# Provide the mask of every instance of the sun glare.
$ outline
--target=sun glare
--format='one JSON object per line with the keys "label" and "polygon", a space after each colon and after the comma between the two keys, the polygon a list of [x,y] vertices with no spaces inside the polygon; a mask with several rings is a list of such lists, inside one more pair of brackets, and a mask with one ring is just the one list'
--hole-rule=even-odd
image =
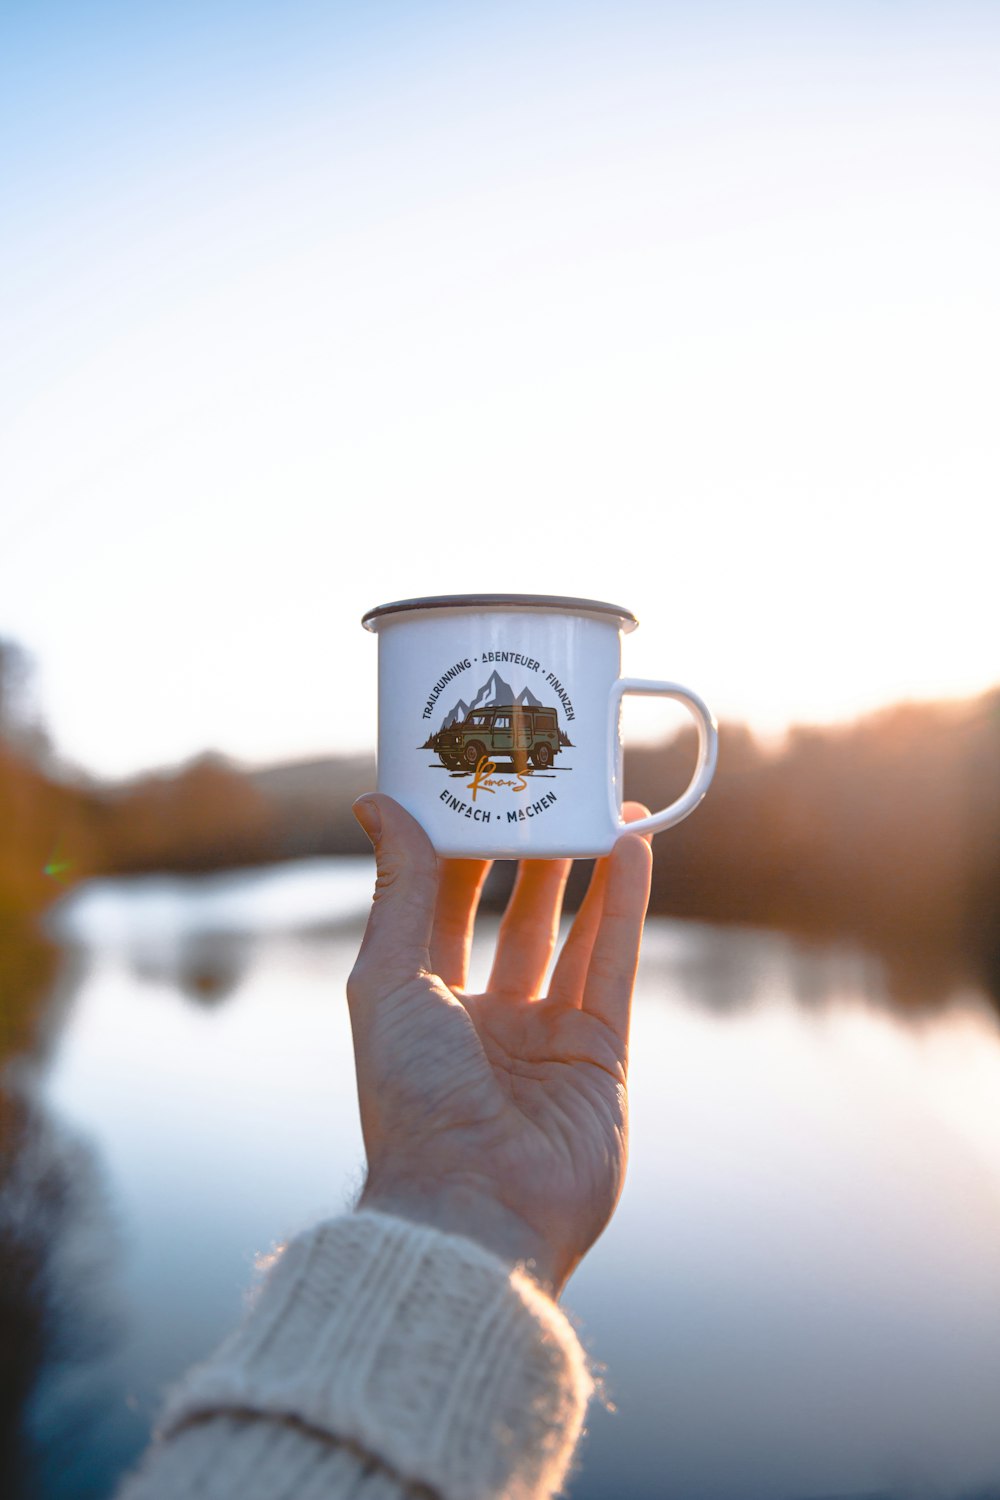
{"label": "sun glare", "polygon": [[[774,11],[758,38],[735,23],[728,35],[628,8],[632,38],[591,16],[567,55],[550,26],[491,35],[488,69],[475,24],[385,60],[353,34],[357,65],[336,89],[242,100],[229,117],[203,95],[201,140],[179,134],[172,154],[160,130],[171,89],[145,106],[108,94],[97,120],[117,145],[74,134],[68,107],[24,153],[7,240],[12,316],[5,542],[0,558],[0,627],[38,655],[52,728],[67,753],[98,770],[120,772],[215,745],[252,760],[373,743],[374,651],[356,624],[363,610],[387,598],[475,589],[592,595],[622,603],[643,621],[625,648],[628,673],[690,682],[721,714],[774,734],[791,722],[840,720],[897,698],[975,694],[999,679],[991,527],[1000,462],[993,410],[1000,210],[987,182],[1000,113],[993,84],[994,33],[918,38],[902,61],[888,20],[817,32]],[[629,711],[634,733],[657,734],[662,722],[645,705]],[[351,714],[337,708],[335,686],[350,683]]]}

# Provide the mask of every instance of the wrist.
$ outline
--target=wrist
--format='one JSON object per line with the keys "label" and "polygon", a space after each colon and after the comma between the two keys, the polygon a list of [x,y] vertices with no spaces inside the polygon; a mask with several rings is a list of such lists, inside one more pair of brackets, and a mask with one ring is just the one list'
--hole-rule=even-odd
{"label": "wrist", "polygon": [[556,1264],[556,1258],[541,1235],[485,1188],[469,1180],[455,1180],[444,1183],[425,1184],[409,1179],[389,1182],[368,1178],[358,1203],[358,1207],[388,1214],[469,1239],[512,1267],[519,1264],[555,1301],[564,1285],[569,1273],[561,1274]]}

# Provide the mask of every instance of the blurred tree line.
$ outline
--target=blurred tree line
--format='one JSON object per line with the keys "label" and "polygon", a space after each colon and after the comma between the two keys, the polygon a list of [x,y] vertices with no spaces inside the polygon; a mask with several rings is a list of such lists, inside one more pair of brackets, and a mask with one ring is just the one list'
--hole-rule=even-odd
{"label": "blurred tree line", "polygon": [[[85,789],[51,774],[51,749],[31,698],[29,663],[18,646],[0,639],[0,1064],[35,1041],[39,1015],[38,996],[47,992],[57,968],[57,953],[34,929],[34,916],[64,888],[64,882],[101,869],[97,808]],[[0,1116],[0,1142],[4,1135],[4,1121]]]}
{"label": "blurred tree line", "polygon": [[[780,750],[765,750],[742,725],[722,725],[718,773],[707,799],[692,817],[654,842],[653,910],[678,916],[779,926],[819,934],[850,933],[873,943],[924,952],[942,947],[970,953],[996,993],[1000,993],[1000,689],[968,702],[896,706],[837,729],[794,729]],[[367,852],[368,846],[349,810],[353,798],[375,784],[370,758],[318,760],[249,773],[216,754],[109,788],[59,772],[24,689],[25,663],[17,649],[0,643],[0,928],[38,911],[69,882],[93,873],[194,872],[322,855]],[[635,748],[626,754],[626,793],[657,809],[672,800],[688,781],[695,752],[693,732],[658,747]],[[500,900],[514,870],[501,864],[490,890]]]}
{"label": "blurred tree line", "polygon": [[[913,958],[917,966],[933,950],[969,954],[976,974],[1000,997],[1000,689],[968,702],[893,706],[849,725],[828,729],[794,729],[779,752],[767,754],[741,726],[722,727],[718,776],[701,808],[655,844],[652,909],[681,916],[778,926],[823,935],[846,933]],[[657,808],[686,784],[695,753],[693,732],[662,750],[633,750],[626,761],[627,794]]]}

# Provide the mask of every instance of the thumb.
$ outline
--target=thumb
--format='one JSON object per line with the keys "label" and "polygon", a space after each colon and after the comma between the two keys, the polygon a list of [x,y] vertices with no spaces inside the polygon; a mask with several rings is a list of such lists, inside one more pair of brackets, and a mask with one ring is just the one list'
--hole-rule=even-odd
{"label": "thumb", "polygon": [[364,938],[348,984],[348,998],[351,1003],[377,999],[430,969],[429,950],[438,885],[438,858],[424,830],[400,804],[383,794],[367,794],[354,804],[352,811],[374,845],[377,873],[373,902]]}

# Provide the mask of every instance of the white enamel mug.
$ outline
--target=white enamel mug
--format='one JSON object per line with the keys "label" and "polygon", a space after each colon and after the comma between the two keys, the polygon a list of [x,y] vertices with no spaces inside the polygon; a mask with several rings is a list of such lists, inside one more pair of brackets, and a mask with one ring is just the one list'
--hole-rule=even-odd
{"label": "white enamel mug", "polygon": [[[608,853],[622,832],[655,832],[676,824],[695,809],[711,783],[717,756],[717,729],[709,709],[696,693],[675,683],[620,677],[621,635],[638,624],[631,612],[600,601],[550,596],[480,594],[409,599],[375,607],[361,621],[379,639],[378,789],[396,799],[420,822],[441,856],[517,858],[595,857]],[[622,822],[621,700],[625,693],[664,696],[685,704],[696,721],[699,744],[696,770],[686,791],[666,808],[639,822]]]}

